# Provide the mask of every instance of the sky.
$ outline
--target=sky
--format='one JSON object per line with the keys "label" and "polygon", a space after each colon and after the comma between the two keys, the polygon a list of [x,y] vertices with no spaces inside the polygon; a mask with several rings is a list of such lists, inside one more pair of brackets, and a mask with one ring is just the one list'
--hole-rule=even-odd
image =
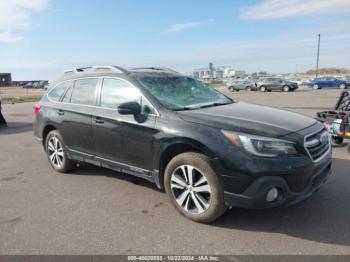
{"label": "sky", "polygon": [[300,72],[316,68],[317,34],[321,34],[320,67],[350,67],[350,0],[222,0],[218,1],[200,0],[64,0],[0,0],[0,72],[11,72],[14,80],[53,79],[66,69],[94,65],[119,65],[127,68],[147,66],[169,67],[187,74],[191,73],[194,68],[206,67],[210,61],[216,66],[231,66],[236,69],[249,72],[262,71],[273,73]]}

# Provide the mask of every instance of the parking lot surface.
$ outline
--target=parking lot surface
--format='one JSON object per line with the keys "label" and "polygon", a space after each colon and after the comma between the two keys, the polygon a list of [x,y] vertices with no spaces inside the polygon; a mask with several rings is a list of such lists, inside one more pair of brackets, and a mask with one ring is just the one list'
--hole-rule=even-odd
{"label": "parking lot surface", "polygon": [[[34,139],[32,131],[33,111],[33,102],[13,105],[5,105],[3,113],[8,121],[10,127],[0,131],[0,254],[350,254],[350,156],[344,146],[335,146],[333,152],[333,173],[329,181],[312,197],[298,205],[262,211],[256,211],[233,208],[217,221],[210,225],[197,224],[186,219],[176,212],[165,194],[159,191],[152,184],[128,175],[101,168],[85,165],[68,174],[58,174],[52,170],[42,148]],[[230,92],[223,89],[225,93],[241,101],[281,107],[314,117],[316,111],[332,109],[340,93],[340,90],[320,90],[314,91],[303,89],[288,93],[276,92],[267,93],[253,92]]]}

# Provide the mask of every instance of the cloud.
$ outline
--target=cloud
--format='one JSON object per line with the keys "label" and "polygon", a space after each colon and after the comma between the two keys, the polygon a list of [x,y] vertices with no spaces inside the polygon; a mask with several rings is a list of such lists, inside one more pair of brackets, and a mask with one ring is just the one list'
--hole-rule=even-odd
{"label": "cloud", "polygon": [[246,19],[269,19],[291,17],[295,16],[318,15],[332,14],[344,12],[350,12],[350,0],[282,0],[264,0],[261,4],[254,5],[242,10],[239,18]]}
{"label": "cloud", "polygon": [[212,23],[215,20],[213,19],[205,19],[207,20],[198,21],[194,21],[183,23],[179,23],[171,25],[166,31],[161,34],[168,34],[177,33],[185,31],[199,27]]}
{"label": "cloud", "polygon": [[21,30],[27,29],[32,25],[33,21],[33,14],[34,14],[42,10],[47,6],[48,0],[0,0],[0,43],[18,42],[24,38],[20,34]]}

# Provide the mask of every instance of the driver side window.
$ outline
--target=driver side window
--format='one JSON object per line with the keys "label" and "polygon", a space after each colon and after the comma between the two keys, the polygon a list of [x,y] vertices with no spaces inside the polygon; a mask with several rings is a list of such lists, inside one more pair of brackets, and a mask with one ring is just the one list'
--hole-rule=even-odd
{"label": "driver side window", "polygon": [[123,80],[119,79],[109,78],[105,78],[102,85],[100,101],[100,106],[106,108],[117,109],[120,104],[128,102],[138,102],[142,107],[142,114],[155,114],[154,110],[150,103],[144,98],[142,96],[140,91],[129,83]]}

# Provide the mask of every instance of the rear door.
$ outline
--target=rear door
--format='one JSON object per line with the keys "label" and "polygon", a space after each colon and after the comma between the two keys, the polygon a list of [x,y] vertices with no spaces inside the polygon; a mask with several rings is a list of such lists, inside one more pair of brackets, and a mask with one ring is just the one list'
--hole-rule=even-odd
{"label": "rear door", "polygon": [[338,82],[335,78],[329,77],[328,79],[328,83],[329,87],[335,88],[333,87],[338,87]]}
{"label": "rear door", "polygon": [[[121,78],[111,78],[105,77],[101,85],[100,92],[100,100],[93,114],[92,122],[93,130],[93,135],[96,151],[96,156],[115,165],[126,165],[129,169],[136,168],[147,170],[152,170],[153,144],[153,137],[155,130],[156,112],[153,107],[142,95],[139,90],[126,80]],[[131,115],[119,115],[117,108],[121,103],[135,101],[140,103],[143,109],[142,114],[137,116]]]}
{"label": "rear door", "polygon": [[269,83],[269,86],[271,90],[274,90],[281,89],[279,88],[281,84],[280,83],[280,79],[274,78],[270,78],[269,81],[270,85]]}
{"label": "rear door", "polygon": [[319,87],[327,87],[328,85],[327,79],[325,78],[321,78],[317,80]]}
{"label": "rear door", "polygon": [[94,145],[92,137],[92,113],[96,104],[96,96],[97,86],[99,79],[97,78],[84,78],[75,80],[74,86],[67,90],[62,99],[62,105],[58,113],[62,119],[61,124],[61,132],[65,142],[66,146],[68,146],[71,151],[81,153],[92,155],[94,154]]}

